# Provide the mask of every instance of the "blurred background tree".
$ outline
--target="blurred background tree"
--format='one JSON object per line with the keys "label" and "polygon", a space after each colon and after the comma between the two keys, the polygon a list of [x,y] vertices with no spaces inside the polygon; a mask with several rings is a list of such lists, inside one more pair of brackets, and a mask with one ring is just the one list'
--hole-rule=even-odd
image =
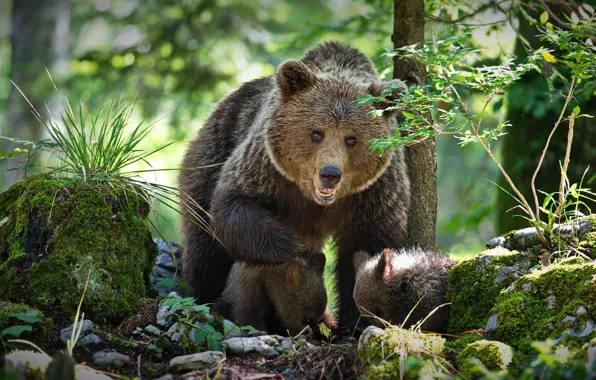
{"label": "blurred background tree", "polygon": [[[64,94],[74,103],[80,100],[95,110],[117,97],[139,102],[135,119],[158,123],[158,128],[145,142],[147,148],[172,140],[178,142],[155,156],[151,163],[153,168],[174,168],[179,165],[187,141],[195,135],[217,101],[245,81],[272,74],[282,60],[297,57],[317,42],[332,38],[351,43],[373,58],[386,80],[392,77],[391,60],[379,57],[385,48],[392,48],[393,1],[386,0],[181,0],[0,0],[0,135],[36,139],[42,137],[40,127],[30,115],[28,105],[10,83],[11,78],[40,111],[47,102],[52,113],[58,112]],[[452,138],[438,138],[437,143],[438,209],[437,242],[452,253],[476,253],[489,238],[514,226],[502,216],[510,201],[489,181],[499,181],[498,173],[478,146],[461,149]],[[463,36],[473,45],[485,49],[476,65],[487,64],[511,55],[516,44],[518,28],[529,37],[533,34],[530,26],[525,30],[524,16],[510,11],[511,0],[425,0],[425,38],[429,40],[446,38],[455,34]],[[544,140],[538,133],[547,133],[553,123],[546,119],[551,101],[561,97],[556,91],[549,92],[545,77],[527,78],[529,84],[513,88],[500,108],[492,110],[484,121],[492,124],[511,119],[513,127],[503,142],[507,147],[502,159],[521,179],[529,178],[526,169],[532,167]],[[588,163],[595,162],[589,139],[578,138],[572,158],[572,182]],[[166,237],[179,241],[178,215],[163,209],[160,230]],[[551,164],[541,172],[545,181],[538,185],[548,191],[555,191],[557,186],[546,182],[550,175],[556,184],[559,153],[553,152]],[[176,172],[158,172],[150,179],[165,184],[176,184]],[[578,131],[595,134],[592,119],[581,119],[584,124]],[[14,175],[2,178],[2,188],[6,188],[15,179]],[[465,99],[470,107],[479,107],[472,94]],[[60,93],[56,94],[46,71],[47,66]],[[586,111],[593,88],[584,92]],[[516,53],[522,54],[518,43]]]}

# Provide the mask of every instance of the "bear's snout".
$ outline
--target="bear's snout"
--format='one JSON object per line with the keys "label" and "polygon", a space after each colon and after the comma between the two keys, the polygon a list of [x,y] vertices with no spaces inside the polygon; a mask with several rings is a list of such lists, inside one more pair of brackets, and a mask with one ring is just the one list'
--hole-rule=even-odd
{"label": "bear's snout", "polygon": [[319,176],[321,180],[325,186],[332,187],[336,185],[340,181],[342,174],[341,170],[338,166],[334,165],[326,165],[319,171]]}

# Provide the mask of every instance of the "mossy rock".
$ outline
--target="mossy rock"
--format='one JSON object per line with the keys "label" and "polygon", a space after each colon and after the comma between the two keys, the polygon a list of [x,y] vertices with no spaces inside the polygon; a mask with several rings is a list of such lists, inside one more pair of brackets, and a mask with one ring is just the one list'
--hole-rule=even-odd
{"label": "mossy rock", "polygon": [[[447,373],[447,369],[442,358],[445,348],[445,339],[438,335],[423,333],[392,326],[383,331],[377,328],[369,328],[364,332],[359,345],[359,359],[364,368],[364,372],[360,379],[394,379],[400,377],[401,363],[405,363],[403,370],[405,379],[431,378],[438,378]],[[402,351],[406,357],[399,358]]]}
{"label": "mossy rock", "polygon": [[0,299],[27,304],[49,313],[58,311],[72,318],[75,313],[89,273],[90,277],[88,289],[82,309],[92,319],[118,320],[136,310],[140,299],[146,295],[150,286],[149,279],[156,253],[156,248],[152,240],[147,217],[149,207],[142,197],[132,191],[104,184],[88,184],[65,179],[57,179],[44,175],[38,175],[14,184],[0,195]]}
{"label": "mossy rock", "polygon": [[[53,319],[46,317],[42,313],[28,305],[0,301],[0,332],[12,327],[19,326],[26,326],[31,327],[31,331],[22,332],[18,337],[20,339],[26,339],[32,341],[37,344],[43,346],[47,346],[50,342],[54,327]],[[17,318],[15,314],[31,313],[37,311],[36,321],[32,322],[27,322]],[[16,339],[16,337],[10,334],[3,335],[3,340]]]}
{"label": "mossy rock", "polygon": [[512,348],[506,344],[496,341],[480,340],[475,342],[468,344],[464,350],[459,354],[456,360],[457,368],[465,378],[474,378],[481,377],[483,373],[475,361],[476,360],[480,362],[484,368],[490,371],[498,371],[506,374],[510,369],[514,369],[514,358]]}
{"label": "mossy rock", "polygon": [[530,345],[532,341],[539,341],[551,338],[557,343],[562,343],[569,347],[579,347],[596,336],[596,326],[594,320],[596,316],[596,264],[592,262],[585,262],[578,257],[559,262],[522,277],[500,294],[490,312],[491,323],[486,327],[491,337],[508,344],[523,355],[531,355],[533,351]]}
{"label": "mossy rock", "polygon": [[496,299],[502,290],[506,288],[514,281],[526,274],[530,273],[530,268],[538,264],[538,259],[535,255],[513,251],[509,251],[503,248],[495,248],[484,252],[472,258],[462,260],[450,270],[447,300],[452,303],[449,327],[449,333],[458,334],[465,331],[484,328],[488,318],[488,313],[494,305]]}

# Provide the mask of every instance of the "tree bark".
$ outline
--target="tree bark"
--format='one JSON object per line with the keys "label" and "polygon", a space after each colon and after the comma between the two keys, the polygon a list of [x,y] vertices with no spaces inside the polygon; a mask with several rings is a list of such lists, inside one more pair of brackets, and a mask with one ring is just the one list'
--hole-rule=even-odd
{"label": "tree bark", "polygon": [[[45,115],[46,105],[50,100],[53,93],[53,86],[47,73],[46,68],[52,73],[54,80],[58,80],[67,69],[68,35],[70,19],[70,0],[14,0],[12,13],[11,52],[10,78],[27,97],[32,104],[41,114]],[[12,84],[7,104],[7,122],[0,131],[3,136],[19,138],[29,140],[39,140],[42,136],[42,127],[31,111],[31,107],[16,88]],[[17,179],[17,171],[6,171],[17,166],[15,162],[3,160],[1,168],[3,175],[3,187],[7,187]],[[14,145],[2,142],[2,150],[7,151],[13,149]]]}
{"label": "tree bark", "polygon": [[[408,215],[407,246],[418,246],[428,249],[434,249],[436,245],[437,197],[437,180],[436,173],[437,167],[435,143],[432,139],[406,147],[406,163],[411,185],[411,203]],[[398,48],[416,43],[424,44],[424,0],[394,0],[394,32],[392,37],[394,48]],[[394,78],[399,79],[409,84],[423,84],[425,76],[425,67],[415,60],[399,60],[395,59]]]}

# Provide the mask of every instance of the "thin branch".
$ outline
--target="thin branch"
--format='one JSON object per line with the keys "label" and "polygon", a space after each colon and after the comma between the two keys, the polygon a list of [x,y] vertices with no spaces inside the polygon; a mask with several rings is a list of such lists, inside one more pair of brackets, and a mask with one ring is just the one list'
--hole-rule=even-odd
{"label": "thin branch", "polygon": [[570,160],[570,155],[573,138],[573,134],[575,118],[575,114],[576,113],[572,112],[569,122],[569,127],[567,139],[567,143],[564,161],[561,175],[561,179],[559,189],[559,204],[555,213],[558,217],[563,209],[564,199],[564,187],[566,175],[568,169],[568,165]]}
{"label": "thin branch", "polygon": [[547,151],[551,140],[558,126],[562,120],[569,103],[571,101],[576,85],[576,80],[577,79],[573,78],[562,110],[548,137],[540,158],[531,180],[531,186],[532,192],[534,199],[536,211],[535,214],[538,220],[540,213],[540,209],[538,197],[535,184],[535,181],[542,164]]}

